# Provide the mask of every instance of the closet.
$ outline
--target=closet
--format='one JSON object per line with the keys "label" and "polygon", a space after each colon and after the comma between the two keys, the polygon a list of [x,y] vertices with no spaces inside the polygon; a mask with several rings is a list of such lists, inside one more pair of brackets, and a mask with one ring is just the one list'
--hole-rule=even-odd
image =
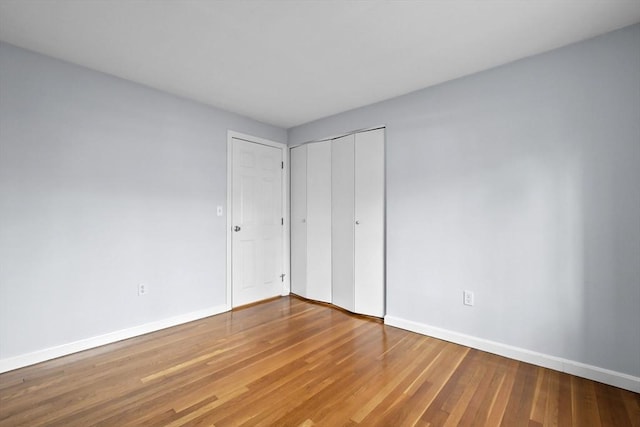
{"label": "closet", "polygon": [[307,298],[329,302],[352,312],[380,317],[384,316],[385,301],[384,266],[384,128],[347,135],[326,141],[305,144],[291,149],[291,284],[292,292]]}

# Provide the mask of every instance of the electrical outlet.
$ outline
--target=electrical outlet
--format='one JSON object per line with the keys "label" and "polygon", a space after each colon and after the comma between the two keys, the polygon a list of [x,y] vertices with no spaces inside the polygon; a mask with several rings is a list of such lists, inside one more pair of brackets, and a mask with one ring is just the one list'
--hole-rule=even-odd
{"label": "electrical outlet", "polygon": [[474,293],[471,291],[466,290],[464,291],[463,292],[463,304],[469,306],[473,306],[474,304]]}
{"label": "electrical outlet", "polygon": [[142,296],[147,294],[148,290],[148,286],[146,284],[142,283],[138,285],[138,296]]}

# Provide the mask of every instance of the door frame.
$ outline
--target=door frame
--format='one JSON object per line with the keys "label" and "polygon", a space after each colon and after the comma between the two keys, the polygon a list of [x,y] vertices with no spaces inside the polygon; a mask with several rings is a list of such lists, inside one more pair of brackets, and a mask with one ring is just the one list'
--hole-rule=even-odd
{"label": "door frame", "polygon": [[284,222],[282,229],[283,255],[282,264],[282,270],[285,275],[282,285],[281,295],[288,295],[290,292],[290,255],[289,228],[289,198],[288,173],[289,151],[286,144],[230,130],[227,130],[227,188],[226,253],[226,305],[229,310],[233,309],[232,292],[233,294],[232,257],[232,222],[233,214],[232,210],[233,204],[232,196],[233,172],[233,138],[240,139],[244,141],[278,148],[282,150],[283,171],[281,187],[282,189],[282,215]]}

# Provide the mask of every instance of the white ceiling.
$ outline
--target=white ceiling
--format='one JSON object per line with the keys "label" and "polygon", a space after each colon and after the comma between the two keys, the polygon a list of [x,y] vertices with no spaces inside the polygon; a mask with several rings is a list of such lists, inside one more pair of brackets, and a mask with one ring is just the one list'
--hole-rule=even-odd
{"label": "white ceiling", "polygon": [[640,0],[492,0],[352,1],[133,0],[0,0],[0,40],[49,55],[286,128],[443,82],[620,28],[640,21]]}

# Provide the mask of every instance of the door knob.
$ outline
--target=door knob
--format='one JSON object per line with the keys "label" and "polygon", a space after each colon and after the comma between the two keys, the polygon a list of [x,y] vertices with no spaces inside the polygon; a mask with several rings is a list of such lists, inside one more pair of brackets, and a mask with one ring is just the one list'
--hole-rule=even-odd
{"label": "door knob", "polygon": [[234,226],[234,231],[237,232],[241,230],[241,227],[239,226]]}
{"label": "door knob", "polygon": [[360,221],[356,220],[355,223],[357,225],[361,224],[360,223]]}

